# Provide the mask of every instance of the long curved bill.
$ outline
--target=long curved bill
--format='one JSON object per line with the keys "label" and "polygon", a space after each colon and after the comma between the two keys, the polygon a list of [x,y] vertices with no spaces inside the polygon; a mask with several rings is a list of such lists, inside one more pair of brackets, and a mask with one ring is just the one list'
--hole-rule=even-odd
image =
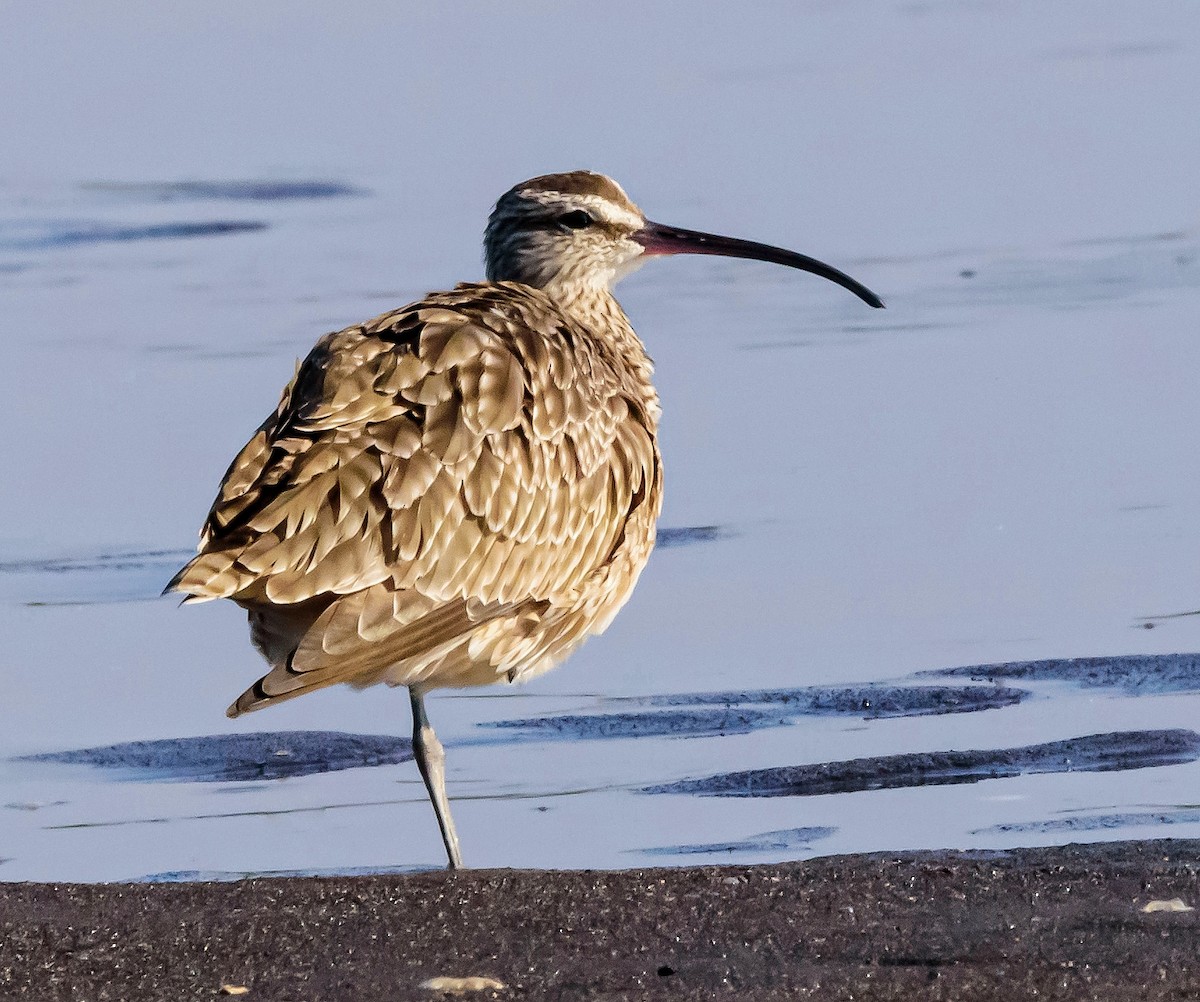
{"label": "long curved bill", "polygon": [[759,260],[802,270],[836,283],[854,294],[873,308],[883,308],[884,304],[880,297],[854,279],[837,269],[811,257],[781,248],[760,243],[664,225],[647,220],[643,228],[632,235],[632,239],[642,245],[647,255],[700,254]]}

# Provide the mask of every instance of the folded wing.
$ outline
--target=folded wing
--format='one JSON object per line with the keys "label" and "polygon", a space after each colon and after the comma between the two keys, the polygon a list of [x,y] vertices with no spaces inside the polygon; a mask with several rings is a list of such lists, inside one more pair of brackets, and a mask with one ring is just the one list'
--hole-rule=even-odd
{"label": "folded wing", "polygon": [[230,709],[238,712],[336,681],[469,684],[482,672],[504,675],[539,655],[546,620],[577,608],[625,543],[628,519],[657,495],[658,461],[651,421],[625,367],[533,290],[493,285],[461,288],[323,338],[301,366],[274,413],[233,461],[202,531],[199,553],[167,586],[196,600],[230,597],[250,610],[253,638],[274,669]]}

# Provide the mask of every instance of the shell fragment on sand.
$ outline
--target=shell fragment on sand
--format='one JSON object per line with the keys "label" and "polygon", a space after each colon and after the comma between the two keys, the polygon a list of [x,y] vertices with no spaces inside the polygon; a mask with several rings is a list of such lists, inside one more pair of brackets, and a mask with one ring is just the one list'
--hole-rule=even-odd
{"label": "shell fragment on sand", "polygon": [[1165,912],[1189,912],[1194,911],[1194,908],[1188,905],[1180,898],[1174,898],[1165,900],[1153,900],[1149,902],[1139,910],[1144,913]]}
{"label": "shell fragment on sand", "polygon": [[497,991],[502,990],[507,986],[495,978],[480,976],[465,977],[437,976],[429,979],[422,983],[421,987],[432,991],[458,995],[484,990]]}

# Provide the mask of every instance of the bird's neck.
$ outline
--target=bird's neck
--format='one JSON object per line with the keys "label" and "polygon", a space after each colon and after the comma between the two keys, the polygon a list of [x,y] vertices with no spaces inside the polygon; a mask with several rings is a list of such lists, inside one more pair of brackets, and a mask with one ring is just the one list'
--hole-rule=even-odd
{"label": "bird's neck", "polygon": [[653,363],[624,311],[609,287],[590,284],[586,285],[560,284],[551,283],[543,290],[563,312],[572,318],[585,331],[590,333],[604,346],[615,351],[623,367],[634,380],[640,397],[649,417],[656,425],[659,412],[659,401],[652,383]]}

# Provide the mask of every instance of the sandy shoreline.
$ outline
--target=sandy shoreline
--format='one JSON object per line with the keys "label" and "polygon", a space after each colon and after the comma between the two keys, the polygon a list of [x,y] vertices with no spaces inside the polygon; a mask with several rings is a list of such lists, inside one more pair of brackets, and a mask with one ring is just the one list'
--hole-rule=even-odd
{"label": "sandy shoreline", "polygon": [[421,982],[435,976],[487,976],[506,983],[500,998],[789,998],[1102,999],[1193,998],[1200,994],[1200,964],[1196,950],[1200,912],[1142,912],[1148,901],[1177,898],[1200,906],[1200,841],[1161,840],[967,854],[948,851],[841,857],[763,866],[563,872],[500,870],[336,878],[253,879],[236,883],[72,885],[0,884],[0,997],[23,999],[184,999],[217,997],[222,984],[246,986],[253,1000],[392,1000],[436,998]]}

